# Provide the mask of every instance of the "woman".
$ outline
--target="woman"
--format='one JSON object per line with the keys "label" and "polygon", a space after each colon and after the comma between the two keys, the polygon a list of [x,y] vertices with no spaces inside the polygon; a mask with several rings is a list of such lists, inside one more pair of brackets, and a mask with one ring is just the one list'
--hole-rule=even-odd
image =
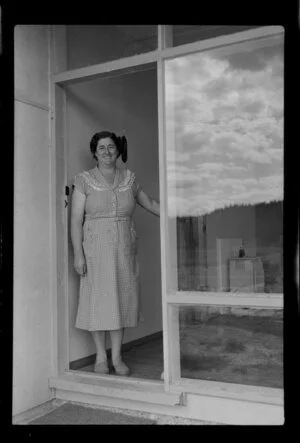
{"label": "woman", "polygon": [[132,217],[137,203],[150,212],[158,216],[160,211],[159,203],[148,196],[136,181],[135,174],[127,169],[118,168],[116,164],[119,155],[125,164],[127,160],[127,143],[125,137],[118,137],[112,132],[104,131],[94,134],[90,143],[90,149],[98,166],[78,174],[75,178],[72,199],[71,224],[71,235],[74,252],[74,268],[80,276],[80,293],[76,324],[77,328],[91,331],[95,343],[97,354],[94,369],[96,373],[109,374],[105,344],[105,333],[109,330],[112,347],[112,364],[117,375],[129,375],[130,371],[121,356],[121,347],[125,327],[136,327],[139,319],[140,278],[137,251],[137,236]]}

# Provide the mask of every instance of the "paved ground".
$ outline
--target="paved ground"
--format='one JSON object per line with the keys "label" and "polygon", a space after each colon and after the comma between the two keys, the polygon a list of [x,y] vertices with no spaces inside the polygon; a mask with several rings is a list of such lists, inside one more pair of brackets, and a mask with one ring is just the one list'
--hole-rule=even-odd
{"label": "paved ground", "polygon": [[129,424],[150,425],[157,424],[156,421],[147,419],[142,417],[136,417],[101,409],[96,409],[75,404],[70,403],[66,403],[53,411],[43,416],[36,419],[29,423],[33,425],[47,425],[51,424],[60,425],[58,424],[67,425],[96,425],[94,424],[103,425],[118,425]]}
{"label": "paved ground", "polygon": [[211,425],[214,423],[210,423],[176,417],[163,416],[154,414],[149,414],[136,411],[122,410],[123,409],[100,407],[97,406],[93,407],[79,403],[71,402],[66,402],[47,413],[26,423],[32,425],[69,425],[96,425],[94,424],[103,425],[175,425]]}

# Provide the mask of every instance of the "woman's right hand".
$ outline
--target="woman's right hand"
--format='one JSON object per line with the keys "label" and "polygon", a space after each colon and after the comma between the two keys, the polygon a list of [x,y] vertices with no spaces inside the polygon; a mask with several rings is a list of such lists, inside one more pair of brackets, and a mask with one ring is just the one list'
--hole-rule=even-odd
{"label": "woman's right hand", "polygon": [[83,254],[78,254],[80,255],[75,255],[74,260],[74,267],[77,273],[82,276],[86,274],[87,270],[86,262],[85,258]]}

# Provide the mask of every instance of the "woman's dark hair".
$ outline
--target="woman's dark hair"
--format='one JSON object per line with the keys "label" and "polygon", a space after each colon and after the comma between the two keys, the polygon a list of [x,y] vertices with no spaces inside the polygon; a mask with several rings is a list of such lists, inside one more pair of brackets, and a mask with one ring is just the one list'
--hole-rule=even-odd
{"label": "woman's dark hair", "polygon": [[90,149],[92,153],[94,158],[97,159],[95,155],[97,148],[98,143],[100,139],[107,138],[111,138],[115,144],[118,151],[118,155],[117,159],[121,154],[122,161],[125,163],[126,162],[128,157],[127,150],[127,141],[125,136],[119,137],[121,136],[117,136],[115,133],[108,131],[102,131],[94,134],[90,142]]}

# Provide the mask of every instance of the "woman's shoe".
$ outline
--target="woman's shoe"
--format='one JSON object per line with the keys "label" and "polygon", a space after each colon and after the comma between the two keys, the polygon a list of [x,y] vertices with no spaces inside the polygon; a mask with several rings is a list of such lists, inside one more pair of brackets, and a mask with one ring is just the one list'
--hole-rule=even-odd
{"label": "woman's shoe", "polygon": [[105,361],[106,362],[101,362],[95,363],[94,368],[94,372],[97,373],[104,374],[108,374],[109,372],[109,368],[107,362]]}
{"label": "woman's shoe", "polygon": [[126,364],[121,360],[118,364],[114,365],[113,366],[113,367],[115,371],[116,375],[124,376],[128,376],[130,374],[130,370]]}

